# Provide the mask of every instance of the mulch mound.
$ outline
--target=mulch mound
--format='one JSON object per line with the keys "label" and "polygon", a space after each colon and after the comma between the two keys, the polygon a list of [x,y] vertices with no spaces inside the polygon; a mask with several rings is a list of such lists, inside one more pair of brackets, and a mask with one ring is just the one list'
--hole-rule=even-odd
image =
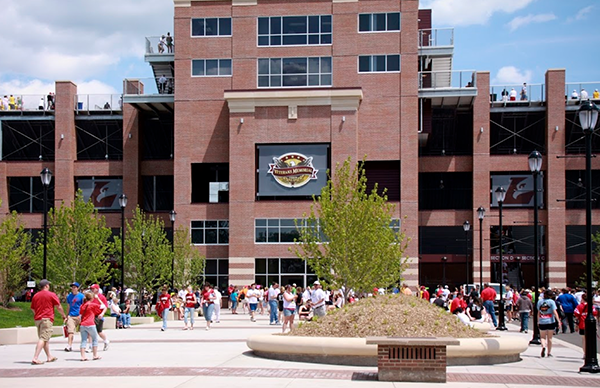
{"label": "mulch mound", "polygon": [[320,337],[357,337],[380,336],[409,337],[442,337],[465,338],[479,338],[489,336],[461,323],[457,317],[422,299],[412,296],[407,296],[400,294],[393,294],[364,298],[354,303],[345,305],[343,308],[328,312],[326,316],[315,321],[301,323],[291,332],[285,335]]}

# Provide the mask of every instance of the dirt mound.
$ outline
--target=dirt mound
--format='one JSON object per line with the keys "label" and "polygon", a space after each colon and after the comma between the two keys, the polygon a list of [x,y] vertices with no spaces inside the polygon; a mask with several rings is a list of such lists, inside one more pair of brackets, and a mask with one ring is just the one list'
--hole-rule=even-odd
{"label": "dirt mound", "polygon": [[469,338],[486,337],[487,335],[469,327],[460,322],[457,317],[424,300],[415,297],[398,294],[396,295],[387,295],[365,298],[355,303],[347,305],[342,308],[330,312],[324,317],[312,322],[304,322],[297,326],[289,335],[301,336],[344,337],[388,336],[407,337],[442,337]]}

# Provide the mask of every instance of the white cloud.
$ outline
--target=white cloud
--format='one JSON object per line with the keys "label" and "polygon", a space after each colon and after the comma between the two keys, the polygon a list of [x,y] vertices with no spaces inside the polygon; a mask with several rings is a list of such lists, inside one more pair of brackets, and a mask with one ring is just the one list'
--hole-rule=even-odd
{"label": "white cloud", "polygon": [[590,14],[594,7],[593,5],[590,5],[579,10],[575,16],[567,19],[567,22],[571,22],[583,20],[587,18],[588,14]]}
{"label": "white cloud", "polygon": [[508,26],[511,32],[515,31],[519,28],[527,25],[533,23],[541,23],[551,21],[557,19],[555,15],[551,13],[547,13],[545,14],[539,14],[535,15],[531,14],[524,16],[518,16],[512,19],[508,24]]}
{"label": "white cloud", "polygon": [[[0,82],[0,90],[2,94],[27,95],[45,95],[49,92],[55,92],[55,83],[38,79],[34,79],[29,81],[13,80],[5,82]],[[78,88],[78,94],[118,94],[119,92],[114,87],[97,80],[75,82]]]}
{"label": "white cloud", "polygon": [[59,5],[55,2],[44,0],[22,0],[5,3],[0,14],[0,24],[6,33],[3,40],[3,51],[0,57],[0,79],[23,77],[23,78],[52,80],[61,79],[87,79],[100,76],[124,61],[132,59],[143,60],[145,36],[157,35],[172,31],[173,19],[173,2],[162,0],[109,0],[97,1],[61,0]]}
{"label": "white cloud", "polygon": [[523,71],[513,66],[504,66],[498,70],[496,76],[492,79],[491,83],[495,85],[513,85],[522,84],[524,81],[529,83],[532,78],[532,71],[528,70]]}
{"label": "white cloud", "polygon": [[420,4],[420,8],[433,10],[433,20],[436,26],[441,25],[455,26],[480,25],[486,24],[493,14],[500,12],[511,14],[526,7],[536,0],[421,0]]}

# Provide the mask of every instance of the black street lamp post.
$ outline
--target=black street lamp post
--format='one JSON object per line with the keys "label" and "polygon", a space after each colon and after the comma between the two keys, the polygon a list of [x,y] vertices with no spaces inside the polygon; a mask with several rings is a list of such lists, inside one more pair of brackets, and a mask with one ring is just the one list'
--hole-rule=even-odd
{"label": "black street lamp post", "polygon": [[171,246],[172,254],[172,264],[171,285],[171,289],[174,289],[174,263],[175,259],[174,250],[174,246],[175,232],[174,225],[176,217],[177,212],[176,214],[175,210],[171,210],[170,214],[170,218],[172,231],[172,242]]}
{"label": "black street lamp post", "polygon": [[502,281],[503,277],[503,231],[502,212],[503,204],[506,194],[506,190],[502,187],[498,187],[495,191],[496,200],[497,200],[499,208],[499,256],[500,288],[499,311],[499,318],[498,323],[497,330],[506,331],[507,329],[504,321],[505,317],[504,312],[503,289],[504,286]]}
{"label": "black street lamp post", "polygon": [[446,267],[447,257],[445,256],[441,258],[442,262],[442,284],[443,282],[442,287],[445,287],[446,281]]}
{"label": "black street lamp post", "polygon": [[479,291],[480,294],[483,289],[483,271],[482,267],[483,261],[483,246],[482,248],[483,240],[483,231],[482,226],[485,213],[485,209],[480,206],[477,210],[479,222],[479,259],[479,284],[480,286]]}
{"label": "black street lamp post", "polygon": [[48,227],[47,223],[48,203],[48,197],[47,193],[52,177],[52,172],[46,167],[40,172],[40,176],[43,188],[43,227],[44,231],[43,246],[43,279],[47,279],[47,231]]}
{"label": "black street lamp post", "polygon": [[469,255],[468,234],[470,229],[470,225],[469,221],[465,221],[463,224],[463,229],[465,233],[465,248],[466,270],[466,278],[465,289],[462,291],[464,292],[466,296],[468,292],[469,278]]}
{"label": "black street lamp post", "polygon": [[529,155],[528,160],[530,170],[533,174],[534,204],[534,256],[535,272],[534,293],[535,297],[533,307],[533,336],[529,343],[533,345],[541,345],[538,323],[538,313],[537,302],[539,301],[540,275],[539,250],[539,206],[538,185],[539,175],[542,165],[542,155],[536,150]]}
{"label": "black street lamp post", "polygon": [[121,276],[120,283],[121,287],[120,298],[120,303],[124,303],[125,301],[124,274],[125,270],[124,262],[125,254],[124,250],[125,234],[125,210],[127,203],[127,197],[124,193],[119,198],[119,203],[121,210]]}
{"label": "black street lamp post", "polygon": [[584,365],[580,368],[580,372],[600,373],[600,366],[598,365],[596,335],[597,331],[596,326],[596,320],[593,314],[593,293],[592,284],[593,280],[592,255],[592,200],[591,196],[592,192],[592,172],[591,168],[592,148],[592,137],[598,118],[599,108],[592,101],[587,100],[582,102],[578,112],[580,124],[585,136],[586,160],[586,251],[587,302],[588,312],[585,322],[585,337],[586,349]]}

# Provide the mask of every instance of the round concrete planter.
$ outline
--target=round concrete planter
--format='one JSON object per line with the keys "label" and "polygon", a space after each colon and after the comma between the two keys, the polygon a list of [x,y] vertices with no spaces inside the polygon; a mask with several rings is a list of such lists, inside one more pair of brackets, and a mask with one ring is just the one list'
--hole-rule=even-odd
{"label": "round concrete planter", "polygon": [[[261,357],[291,361],[313,362],[350,365],[377,366],[377,345],[367,345],[365,338],[302,337],[296,336],[266,335],[255,335],[247,338],[247,345],[257,355]],[[471,338],[459,339],[460,345],[447,347],[447,365],[476,365],[515,362],[520,360],[520,354],[528,348],[528,339],[519,337],[488,337],[486,338]]]}

